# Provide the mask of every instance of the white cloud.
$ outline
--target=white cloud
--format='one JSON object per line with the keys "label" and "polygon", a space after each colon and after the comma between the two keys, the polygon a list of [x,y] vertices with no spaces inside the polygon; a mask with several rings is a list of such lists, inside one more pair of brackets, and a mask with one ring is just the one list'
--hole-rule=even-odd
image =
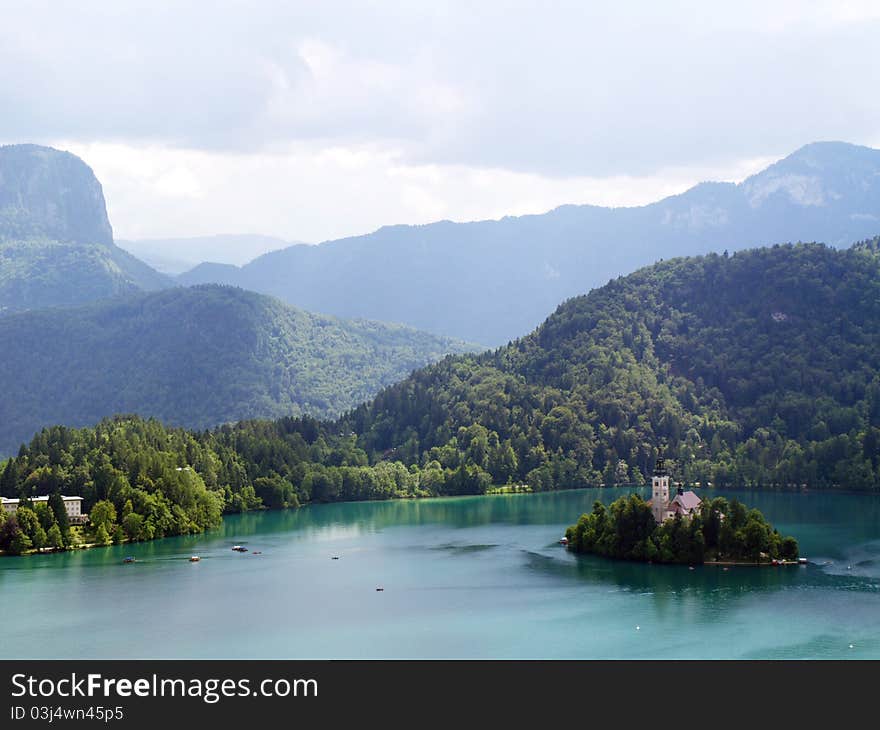
{"label": "white cloud", "polygon": [[172,198],[192,198],[202,197],[203,193],[201,185],[192,171],[185,167],[177,166],[159,176],[154,183],[154,189],[158,194]]}
{"label": "white cloud", "polygon": [[880,4],[875,2],[775,0],[583,3],[532,0],[441,3],[265,0],[200,2],[151,0],[54,2],[5,0],[0,34],[0,139],[58,144],[79,153],[103,179],[117,233],[130,237],[244,231],[316,240],[365,231],[391,222],[423,222],[439,217],[465,220],[545,210],[566,202],[620,205],[648,202],[702,179],[740,179],[758,167],[756,160],[779,157],[811,141],[832,138],[876,146],[880,135],[880,71],[875,49],[880,27]]}
{"label": "white cloud", "polygon": [[465,221],[544,212],[563,203],[589,203],[614,206],[643,204],[680,191],[705,178],[740,180],[773,160],[759,159],[744,161],[725,168],[668,168],[649,176],[574,177],[558,178],[494,168],[479,168],[460,165],[407,164],[402,150],[371,145],[326,147],[302,142],[271,153],[238,154],[168,147],[58,141],[53,145],[73,152],[87,160],[102,181],[115,234],[123,239],[206,235],[223,232],[246,232],[280,236],[288,239],[318,241],[368,232],[385,224],[401,223],[418,224],[446,218]]}
{"label": "white cloud", "polygon": [[370,142],[402,149],[408,161],[506,168],[551,175],[649,174],[669,164],[716,164],[829,138],[865,143],[880,136],[880,98],[864,91],[880,85],[880,69],[873,52],[880,25],[880,6],[875,2],[746,1],[727,4],[696,2],[501,2],[428,4],[400,2],[239,2],[218,0],[207,13],[202,2],[33,2],[8,2],[0,32],[0,137],[15,139],[150,142],[183,148],[265,150],[310,138],[348,146]]}

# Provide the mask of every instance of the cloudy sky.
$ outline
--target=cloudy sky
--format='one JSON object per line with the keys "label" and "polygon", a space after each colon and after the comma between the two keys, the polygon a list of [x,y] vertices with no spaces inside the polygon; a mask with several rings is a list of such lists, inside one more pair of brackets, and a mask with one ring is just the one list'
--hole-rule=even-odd
{"label": "cloudy sky", "polygon": [[476,219],[543,211],[564,203],[639,204],[680,191],[703,179],[738,180],[810,141],[836,139],[880,147],[880,64],[877,60],[880,2],[863,2],[660,2],[412,2],[176,1],[0,0],[0,142],[38,142],[70,150],[86,159],[102,180],[116,236],[132,238],[252,232],[314,242],[369,231],[384,224]]}

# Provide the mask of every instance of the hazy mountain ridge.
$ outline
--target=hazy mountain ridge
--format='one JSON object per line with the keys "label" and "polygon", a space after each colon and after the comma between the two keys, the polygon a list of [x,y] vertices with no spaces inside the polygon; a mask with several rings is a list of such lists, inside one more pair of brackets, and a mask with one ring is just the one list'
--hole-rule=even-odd
{"label": "hazy mountain ridge", "polygon": [[297,243],[270,236],[251,234],[220,234],[216,235],[176,238],[159,238],[128,240],[116,240],[118,245],[165,274],[174,275],[183,273],[204,262],[217,262],[223,264],[242,265],[267,252],[284,248]]}
{"label": "hazy mountain ridge", "polygon": [[226,282],[273,295],[304,308],[344,316],[363,316],[386,321],[400,321],[421,329],[488,344],[500,344],[531,330],[561,301],[659,259],[801,240],[821,240],[838,247],[880,232],[880,150],[835,142],[810,144],[741,183],[702,183],[682,194],[634,209],[566,205],[543,214],[468,223],[439,222],[420,226],[386,226],[370,234],[309,246],[296,246],[263,255],[241,268],[201,266],[179,277],[182,283]]}
{"label": "hazy mountain ridge", "polygon": [[158,417],[172,424],[200,428],[247,418],[308,414],[321,417],[335,416],[374,395],[377,391],[420,367],[449,353],[469,351],[470,346],[403,327],[367,321],[345,321],[301,311],[266,296],[230,287],[208,286],[165,290],[63,310],[45,310],[0,317],[0,393],[0,453],[9,453],[37,429],[47,424],[87,425],[120,411]]}

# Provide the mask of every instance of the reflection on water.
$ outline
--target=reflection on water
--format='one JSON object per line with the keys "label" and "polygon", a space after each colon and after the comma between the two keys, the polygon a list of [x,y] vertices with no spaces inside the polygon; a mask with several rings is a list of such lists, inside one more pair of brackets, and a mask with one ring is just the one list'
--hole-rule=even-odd
{"label": "reflection on water", "polygon": [[322,531],[335,527],[370,532],[392,527],[440,524],[461,528],[492,524],[550,524],[575,521],[582,512],[590,509],[597,498],[607,501],[624,492],[617,490],[592,489],[555,493],[500,495],[489,497],[454,497],[418,500],[398,500],[375,502],[356,502],[310,506],[304,509],[276,512],[254,512],[227,518],[220,530],[222,534],[229,536],[242,536],[259,533],[298,530],[306,531],[315,530]]}

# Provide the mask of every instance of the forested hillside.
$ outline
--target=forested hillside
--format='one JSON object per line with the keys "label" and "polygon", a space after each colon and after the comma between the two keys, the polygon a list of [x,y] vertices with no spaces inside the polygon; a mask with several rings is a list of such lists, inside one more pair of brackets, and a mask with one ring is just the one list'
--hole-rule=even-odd
{"label": "forested hillside", "polygon": [[92,424],[113,413],[130,412],[159,417],[170,424],[203,428],[246,418],[307,414],[328,418],[337,416],[414,370],[449,353],[470,350],[465,344],[398,326],[364,321],[349,321],[303,312],[268,297],[230,287],[209,286],[192,288],[177,288],[74,308],[28,312],[0,318],[0,454],[12,453],[40,427],[58,422],[72,426]]}
{"label": "forested hillside", "polygon": [[642,482],[652,466],[658,444],[666,443],[684,481],[730,485],[800,485],[863,488],[880,487],[880,259],[870,251],[876,240],[841,252],[818,244],[799,244],[661,262],[563,304],[535,333],[482,356],[447,359],[391,387],[347,417],[344,425],[359,434],[359,442],[373,457],[393,448],[407,464],[416,460],[430,468],[455,469],[463,463],[494,481],[527,480],[535,489],[599,483]]}
{"label": "forested hillside", "polygon": [[75,306],[102,299],[171,287],[171,281],[125,251],[113,245],[70,243],[39,239],[0,242],[0,315],[49,307]]}

